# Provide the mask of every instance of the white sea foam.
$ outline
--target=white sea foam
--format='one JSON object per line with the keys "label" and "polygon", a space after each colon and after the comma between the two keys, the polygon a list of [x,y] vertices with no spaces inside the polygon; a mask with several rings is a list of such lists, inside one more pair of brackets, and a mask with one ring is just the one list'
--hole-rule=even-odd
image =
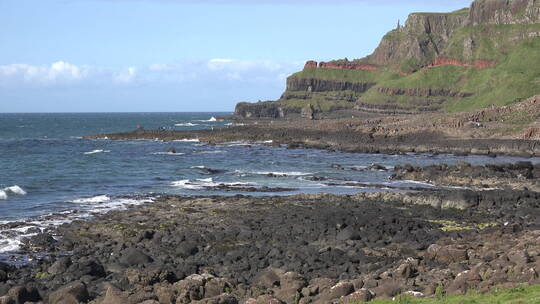
{"label": "white sea foam", "polygon": [[92,151],[86,152],[85,152],[82,154],[88,155],[100,153],[108,153],[111,151],[107,150],[97,149]]}
{"label": "white sea foam", "polygon": [[175,142],[197,142],[197,143],[201,141],[198,139],[181,139],[179,140],[172,140]]}
{"label": "white sea foam", "polygon": [[199,151],[195,153],[202,154],[215,154],[226,153],[226,151],[218,150],[210,151],[206,151],[207,150],[203,151]]}
{"label": "white sea foam", "polygon": [[[39,218],[22,220],[26,222],[23,225],[8,229],[0,230],[0,246],[0,253],[12,252],[19,249],[23,238],[32,236],[37,234],[36,227],[41,231],[49,227],[53,227],[72,222],[74,220],[87,218],[94,214],[100,214],[108,212],[112,210],[120,210],[125,209],[129,206],[133,206],[153,202],[153,198],[140,199],[128,198],[118,198],[112,199],[106,195],[94,196],[96,197],[78,199],[71,202],[82,204],[81,208],[77,208],[77,212],[70,210],[54,214],[49,214]],[[2,221],[0,224],[6,224],[10,222]]]}
{"label": "white sea foam", "polygon": [[194,190],[198,190],[216,187],[223,186],[235,187],[242,186],[255,185],[251,183],[234,182],[230,183],[220,182],[216,182],[211,178],[207,178],[203,179],[190,180],[186,179],[186,180],[175,181],[171,183],[171,186],[185,189]]}
{"label": "white sea foam", "polygon": [[26,195],[27,193],[27,192],[17,185],[13,185],[15,186],[8,187],[3,190],[6,192],[10,192],[14,194],[21,195]]}
{"label": "white sea foam", "polygon": [[181,153],[165,152],[155,152],[150,154],[155,155],[169,155],[178,156],[185,155],[185,153]]}
{"label": "white sea foam", "polygon": [[251,171],[247,172],[238,170],[234,171],[237,173],[244,174],[266,175],[270,175],[282,177],[293,176],[304,176],[311,175],[314,173],[300,172],[293,171],[289,172],[267,171]]}
{"label": "white sea foam", "polygon": [[93,196],[95,197],[77,199],[72,201],[72,203],[85,204],[92,204],[99,203],[108,202],[112,199],[106,195],[100,195],[98,196]]}
{"label": "white sea foam", "polygon": [[7,200],[10,194],[11,195],[26,195],[27,193],[26,191],[19,186],[18,185],[14,185],[14,186],[7,187],[3,189],[0,189],[0,200]]}
{"label": "white sea foam", "polygon": [[197,126],[200,124],[186,123],[177,123],[179,124],[175,124],[175,126],[180,127],[190,127]]}

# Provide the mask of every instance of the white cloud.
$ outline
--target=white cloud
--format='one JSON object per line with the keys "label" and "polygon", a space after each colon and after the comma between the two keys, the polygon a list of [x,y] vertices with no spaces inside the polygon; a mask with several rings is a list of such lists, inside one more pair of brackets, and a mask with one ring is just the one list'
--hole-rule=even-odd
{"label": "white cloud", "polygon": [[156,85],[195,82],[201,83],[226,82],[253,84],[281,84],[285,77],[301,69],[303,62],[281,62],[231,59],[223,58],[216,58],[211,60],[192,62],[185,62],[173,64],[156,63],[151,65],[138,67],[132,66],[121,68],[104,67],[83,65],[77,65],[64,61],[60,61],[47,65],[14,64],[0,65],[0,87],[46,87],[69,86],[125,86],[141,84],[152,84]]}
{"label": "white cloud", "polygon": [[137,68],[133,67],[128,67],[128,68],[121,71],[117,73],[114,77],[114,81],[121,84],[129,84],[133,82],[137,76]]}

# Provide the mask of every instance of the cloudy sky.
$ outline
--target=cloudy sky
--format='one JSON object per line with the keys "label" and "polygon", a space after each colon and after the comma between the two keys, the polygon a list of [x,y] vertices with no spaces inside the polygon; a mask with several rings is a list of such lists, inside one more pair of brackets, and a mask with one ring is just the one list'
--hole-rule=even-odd
{"label": "cloudy sky", "polygon": [[395,27],[398,19],[405,20],[408,13],[416,11],[449,11],[469,6],[470,0],[111,0],[0,0],[0,112],[211,111],[231,111],[236,102],[277,99],[285,88],[285,77],[301,68],[307,59],[326,60],[341,58],[359,58],[371,53],[384,33]]}

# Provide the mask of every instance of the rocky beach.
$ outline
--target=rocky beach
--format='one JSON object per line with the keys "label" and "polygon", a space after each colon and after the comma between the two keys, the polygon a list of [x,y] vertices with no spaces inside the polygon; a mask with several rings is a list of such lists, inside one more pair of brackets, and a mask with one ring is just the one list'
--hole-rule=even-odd
{"label": "rocky beach", "polygon": [[[465,165],[447,168],[456,175],[483,180],[492,190],[478,191],[468,189],[438,190],[408,193],[362,193],[354,195],[331,195],[327,194],[256,198],[247,196],[219,197],[194,197],[164,196],[149,204],[96,216],[90,220],[75,221],[24,240],[22,252],[42,254],[27,267],[17,268],[2,263],[0,281],[1,303],[227,303],[357,303],[377,298],[391,298],[404,294],[416,297],[430,297],[436,294],[459,295],[475,290],[480,292],[539,283],[540,259],[540,195],[529,190],[498,187],[518,170],[536,173],[539,167],[528,164],[476,168]],[[396,178],[416,172],[430,172],[433,168],[396,168]]]}
{"label": "rocky beach", "polygon": [[[540,71],[540,1],[531,0],[475,0],[470,7],[447,13],[411,13],[407,21],[386,34],[373,54],[352,61],[347,58],[325,62],[307,61],[303,69],[287,78],[285,91],[277,101],[239,102],[233,113],[106,113],[5,117],[7,133],[0,141],[11,173],[3,173],[0,200],[9,201],[0,222],[0,304],[190,304],[301,304],[416,303],[480,303],[459,296],[497,297],[507,292],[513,302],[496,301],[492,303],[540,303]],[[211,67],[217,71],[234,60],[214,59]],[[151,71],[169,71],[173,66],[153,65]],[[537,294],[524,300],[519,297],[532,288]],[[130,68],[124,81],[131,81],[137,70]]]}

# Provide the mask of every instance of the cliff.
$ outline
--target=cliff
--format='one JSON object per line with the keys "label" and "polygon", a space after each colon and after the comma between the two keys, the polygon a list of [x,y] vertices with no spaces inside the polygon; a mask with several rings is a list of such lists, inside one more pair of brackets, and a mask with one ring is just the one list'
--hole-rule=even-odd
{"label": "cliff", "polygon": [[383,66],[394,65],[401,65],[410,60],[413,68],[432,63],[442,52],[446,47],[452,35],[460,28],[464,27],[468,20],[468,16],[465,11],[459,11],[455,13],[443,14],[413,13],[409,16],[404,27],[395,29],[385,35],[381,42],[372,55],[368,56],[365,60],[370,63]]}
{"label": "cliff", "polygon": [[471,6],[471,11],[469,19],[469,25],[499,25],[522,24],[536,24],[540,23],[540,2],[537,0],[476,0]]}
{"label": "cliff", "polygon": [[[411,13],[404,26],[399,26],[386,34],[372,54],[363,58],[354,60],[343,59],[327,62],[307,61],[303,70],[288,77],[286,90],[278,101],[270,103],[269,107],[280,107],[284,116],[300,114],[302,109],[309,107],[322,114],[345,109],[384,113],[411,113],[431,111],[462,111],[488,107],[494,104],[502,106],[514,103],[540,93],[540,0],[476,0],[467,8],[448,13]],[[273,111],[270,117],[276,117]],[[241,109],[249,106],[244,104]]]}

